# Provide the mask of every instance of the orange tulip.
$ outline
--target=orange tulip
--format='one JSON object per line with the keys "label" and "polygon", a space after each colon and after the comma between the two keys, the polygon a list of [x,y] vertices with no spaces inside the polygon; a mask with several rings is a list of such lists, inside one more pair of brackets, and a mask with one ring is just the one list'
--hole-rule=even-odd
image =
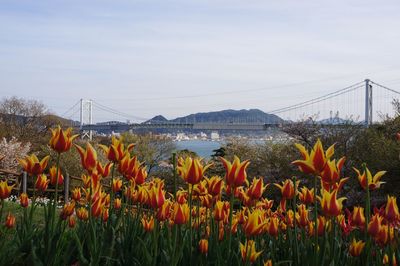
{"label": "orange tulip", "polygon": [[85,221],[88,220],[89,216],[88,210],[86,208],[80,207],[82,208],[79,208],[76,212],[77,217],[81,220]]}
{"label": "orange tulip", "polygon": [[15,185],[9,186],[7,182],[8,181],[0,181],[0,199],[3,200],[9,197],[11,193],[12,189]]}
{"label": "orange tulip", "polygon": [[114,136],[112,136],[111,143],[112,144],[108,147],[104,145],[99,145],[100,148],[102,148],[106,155],[109,161],[115,162],[119,162],[123,157],[125,153],[125,151],[129,152],[133,149],[134,145],[135,144],[129,144],[125,150],[125,148],[123,143],[122,142],[122,138],[118,139]]}
{"label": "orange tulip", "polygon": [[122,186],[122,180],[118,178],[115,178],[112,183],[112,191],[115,193],[119,192],[120,190],[121,192]]}
{"label": "orange tulip", "polygon": [[64,131],[62,130],[60,126],[59,126],[55,129],[51,129],[51,133],[52,135],[50,141],[50,147],[54,150],[59,153],[62,153],[67,151],[71,148],[72,144],[72,141],[80,135],[76,134],[78,135],[72,135],[72,128],[69,128]]}
{"label": "orange tulip", "polygon": [[336,164],[336,160],[326,160],[325,166],[321,173],[321,179],[324,183],[332,185],[332,184],[337,183],[340,179],[340,175],[345,161],[345,157],[342,157]]}
{"label": "orange tulip", "polygon": [[291,163],[298,166],[300,171],[307,174],[315,174],[320,175],[324,168],[327,160],[328,160],[333,156],[334,152],[334,145],[330,146],[325,152],[323,148],[322,142],[318,139],[310,153],[306,149],[303,145],[299,144],[294,144],[300,152],[303,158],[302,160],[297,160]]}
{"label": "orange tulip", "polygon": [[88,176],[84,174],[82,174],[81,177],[83,184],[84,188],[89,188],[91,183],[91,179],[90,176]]}
{"label": "orange tulip", "polygon": [[279,232],[279,219],[276,217],[272,217],[268,219],[265,226],[268,233],[270,235],[274,237],[277,237]]}
{"label": "orange tulip", "polygon": [[43,174],[42,174],[38,176],[36,180],[35,186],[37,190],[44,192],[47,188],[50,181],[51,180],[48,180],[47,176]]}
{"label": "orange tulip", "polygon": [[262,221],[262,215],[260,210],[256,209],[251,213],[250,214],[248,218],[244,223],[243,226],[243,230],[245,233],[247,237],[252,236],[259,235],[262,231],[265,224],[266,223]]}
{"label": "orange tulip", "polygon": [[73,201],[70,202],[65,204],[64,204],[63,208],[60,214],[60,216],[62,220],[66,220],[67,218],[73,214],[75,206],[75,202]]}
{"label": "orange tulip", "polygon": [[113,165],[113,163],[109,162],[103,167],[103,165],[99,162],[97,162],[97,164],[96,169],[99,174],[103,177],[105,177],[109,176],[109,175],[111,171],[111,169]]}
{"label": "orange tulip", "polygon": [[13,228],[15,226],[16,220],[15,216],[13,215],[9,212],[7,216],[6,217],[5,226],[9,229]]}
{"label": "orange tulip", "polygon": [[257,178],[259,179],[254,178],[251,185],[250,186],[247,193],[249,197],[253,199],[257,199],[261,198],[261,197],[268,185],[264,186],[263,178]]}
{"label": "orange tulip", "polygon": [[[318,216],[317,223],[317,232],[318,236],[322,236],[324,235],[327,224],[326,218],[322,216]],[[310,236],[314,236],[315,232],[314,227],[314,222],[311,222],[310,220],[309,227],[309,232]]]}
{"label": "orange tulip", "polygon": [[272,260],[268,260],[264,262],[263,266],[272,266],[273,264],[272,265]]}
{"label": "orange tulip", "polygon": [[182,159],[179,167],[178,165],[178,172],[185,181],[190,184],[193,185],[200,183],[201,179],[203,178],[205,171],[212,165],[210,164],[203,166],[200,159],[195,158],[193,159],[189,157],[187,157],[183,162]]}
{"label": "orange tulip", "polygon": [[209,179],[206,178],[208,187],[208,191],[213,197],[220,195],[222,192],[223,186],[224,188],[223,180],[221,177],[217,176],[213,176]]}
{"label": "orange tulip", "polygon": [[40,162],[39,160],[35,154],[28,156],[25,157],[25,159],[19,159],[19,164],[23,167],[24,171],[33,176],[42,174],[45,169],[47,166],[50,156],[48,156],[44,157]]}
{"label": "orange tulip", "polygon": [[57,175],[57,168],[56,166],[52,166],[49,171],[50,177],[50,184],[55,185],[56,185],[56,182],[58,182],[58,185],[62,185],[64,180],[64,177],[61,172],[61,169],[58,169],[58,178],[56,177]]}
{"label": "orange tulip", "polygon": [[171,217],[174,224],[178,224],[179,225],[184,224],[188,222],[190,213],[189,208],[190,207],[186,204],[182,204],[174,203],[172,215],[172,217]]}
{"label": "orange tulip", "polygon": [[103,208],[102,213],[101,212],[103,222],[106,223],[108,221],[109,217],[109,209],[107,208]]}
{"label": "orange tulip", "polygon": [[86,149],[85,149],[80,146],[75,144],[75,146],[79,154],[80,154],[82,167],[88,171],[89,173],[93,173],[91,172],[96,169],[97,163],[97,153],[93,147],[90,143],[86,143]]}
{"label": "orange tulip", "polygon": [[382,223],[383,217],[378,214],[376,214],[372,216],[371,220],[368,225],[368,232],[372,237],[376,237],[379,233],[381,229],[381,225]]}
{"label": "orange tulip", "polygon": [[162,206],[158,209],[157,214],[157,218],[159,221],[163,221],[169,219],[170,215],[171,207],[172,204],[170,200],[166,200]]}
{"label": "orange tulip", "polygon": [[155,185],[147,192],[149,192],[148,197],[149,195],[148,202],[149,200],[149,204],[153,209],[159,208],[164,204],[165,200],[165,190],[164,192],[161,185]]}
{"label": "orange tulip", "polygon": [[234,156],[234,159],[232,163],[228,161],[222,157],[220,157],[220,159],[222,163],[225,168],[226,172],[225,180],[228,185],[234,188],[240,186],[246,181],[247,177],[246,169],[250,163],[248,160],[246,160],[242,162],[240,160],[237,156]]}
{"label": "orange tulip", "polygon": [[[293,181],[289,179],[286,179],[283,183],[282,185],[277,184],[273,184],[281,190],[282,197],[285,199],[292,199],[295,195],[295,191]],[[298,186],[299,182],[298,180],[296,183],[296,186]]]}
{"label": "orange tulip", "polygon": [[176,202],[180,203],[178,204],[183,204],[187,202],[188,194],[189,193],[185,190],[178,190],[176,194]]}
{"label": "orange tulip", "polygon": [[364,228],[365,224],[364,208],[362,207],[354,207],[351,218],[352,223],[354,226],[358,226],[360,228]]}
{"label": "orange tulip", "polygon": [[250,263],[254,263],[260,255],[261,255],[262,251],[257,252],[256,250],[255,243],[253,240],[246,240],[245,244],[240,243],[240,249],[243,262],[249,261]]}
{"label": "orange tulip", "polygon": [[146,219],[144,216],[141,220],[142,225],[145,231],[147,232],[151,232],[154,228],[154,219],[152,216],[150,219]]}
{"label": "orange tulip", "polygon": [[341,213],[343,205],[342,203],[346,198],[342,197],[342,198],[337,199],[337,190],[334,190],[330,192],[322,189],[322,198],[318,197],[321,203],[323,213],[328,217],[337,216]]}
{"label": "orange tulip", "polygon": [[386,204],[385,213],[385,218],[391,223],[393,223],[399,220],[400,218],[398,206],[396,197],[390,196],[388,196],[388,199]]}
{"label": "orange tulip", "polygon": [[311,189],[311,190],[306,187],[302,187],[299,192],[299,198],[302,203],[307,205],[308,204],[312,204],[314,201],[314,189]]}
{"label": "orange tulip", "polygon": [[72,192],[72,196],[71,196],[73,200],[78,201],[81,199],[81,189],[78,187],[77,187],[73,189]]}
{"label": "orange tulip", "polygon": [[217,221],[224,221],[228,218],[229,214],[229,210],[230,210],[225,203],[226,202],[221,201],[217,201],[214,207],[214,219]]}
{"label": "orange tulip", "polygon": [[99,217],[102,213],[102,211],[105,205],[105,201],[101,195],[101,190],[100,188],[95,191],[92,197],[92,199],[91,212],[93,217]]}
{"label": "orange tulip", "polygon": [[393,241],[394,239],[394,228],[391,226],[384,224],[386,225],[381,225],[379,233],[376,235],[375,240],[379,245],[383,246]]}
{"label": "orange tulip", "polygon": [[205,254],[209,253],[208,252],[208,240],[206,239],[201,239],[199,242],[199,249],[200,253]]}
{"label": "orange tulip", "polygon": [[121,200],[120,198],[116,198],[114,201],[114,205],[113,205],[116,210],[119,210],[120,209],[122,205]]}
{"label": "orange tulip", "polygon": [[74,228],[76,224],[76,220],[74,216],[72,216],[72,215],[68,217],[68,225],[70,228]]}
{"label": "orange tulip", "polygon": [[351,256],[356,257],[360,256],[362,252],[365,245],[365,242],[361,241],[363,240],[356,241],[353,237],[352,243],[351,243],[349,248],[349,252]]}
{"label": "orange tulip", "polygon": [[381,182],[380,180],[382,177],[386,172],[387,171],[381,171],[377,172],[373,177],[368,167],[361,175],[361,172],[357,169],[353,167],[354,170],[356,171],[360,185],[365,191],[367,187],[367,183],[368,181],[368,186],[370,190],[374,190],[380,188],[381,185],[386,182]]}
{"label": "orange tulip", "polygon": [[21,193],[20,198],[20,205],[24,208],[28,207],[29,202],[28,195],[25,193]]}
{"label": "orange tulip", "polygon": [[309,224],[309,212],[304,204],[300,204],[298,207],[298,210],[296,214],[296,219],[299,226],[304,228],[305,227]]}

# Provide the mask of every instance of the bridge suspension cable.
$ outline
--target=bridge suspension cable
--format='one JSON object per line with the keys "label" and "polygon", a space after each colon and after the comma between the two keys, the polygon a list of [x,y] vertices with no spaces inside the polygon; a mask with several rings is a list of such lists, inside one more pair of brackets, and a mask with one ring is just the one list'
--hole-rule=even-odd
{"label": "bridge suspension cable", "polygon": [[313,98],[313,99],[302,102],[296,104],[281,108],[270,111],[266,113],[272,114],[276,114],[285,112],[300,108],[307,106],[326,100],[330,99],[335,97],[352,91],[360,88],[363,87],[364,82],[363,81],[344,88],[324,95],[319,97]]}
{"label": "bridge suspension cable", "polygon": [[144,121],[150,120],[147,118],[139,117],[135,116],[125,113],[119,111],[115,109],[111,108],[99,103],[96,101],[92,100],[94,106],[106,112],[114,114],[125,118],[137,120]]}
{"label": "bridge suspension cable", "polygon": [[380,87],[389,91],[397,94],[400,95],[400,92],[393,89],[387,87],[378,83],[371,81],[369,82],[375,85]]}

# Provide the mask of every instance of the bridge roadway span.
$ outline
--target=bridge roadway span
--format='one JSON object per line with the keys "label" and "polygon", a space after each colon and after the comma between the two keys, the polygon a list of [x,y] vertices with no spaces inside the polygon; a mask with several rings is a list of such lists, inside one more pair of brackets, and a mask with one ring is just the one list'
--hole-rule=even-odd
{"label": "bridge roadway span", "polygon": [[270,128],[278,128],[282,127],[282,124],[264,124],[260,123],[246,124],[220,123],[142,123],[135,123],[131,124],[106,124],[84,125],[81,128],[82,131],[125,131],[139,129],[183,129],[206,130],[247,130],[251,131],[262,130],[266,130]]}

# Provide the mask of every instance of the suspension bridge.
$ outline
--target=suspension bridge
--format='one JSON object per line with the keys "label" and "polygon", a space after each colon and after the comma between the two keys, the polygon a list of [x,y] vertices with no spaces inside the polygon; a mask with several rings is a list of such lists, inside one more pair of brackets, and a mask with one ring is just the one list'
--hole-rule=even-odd
{"label": "suspension bridge", "polygon": [[[66,111],[62,116],[67,119],[73,119],[75,115],[79,115],[79,121],[76,127],[79,127],[83,136],[91,138],[93,133],[102,131],[117,132],[140,129],[186,129],[209,130],[244,130],[248,131],[261,130],[265,130],[275,127],[280,127],[285,124],[290,123],[294,123],[314,116],[321,123],[327,125],[338,125],[350,122],[352,123],[363,124],[366,128],[374,123],[382,121],[385,116],[394,116],[394,110],[392,105],[393,101],[400,98],[400,92],[396,90],[380,84],[371,80],[367,79],[365,80],[312,99],[273,110],[266,111],[267,114],[279,116],[280,120],[267,118],[262,121],[258,118],[242,120],[235,120],[228,123],[218,122],[204,122],[198,121],[182,122],[158,121],[136,116],[122,112],[99,103],[95,100],[81,99]],[[98,112],[103,112],[111,114],[119,118],[119,120],[97,123],[93,123],[94,115]],[[125,122],[121,122],[121,118],[129,120]]]}

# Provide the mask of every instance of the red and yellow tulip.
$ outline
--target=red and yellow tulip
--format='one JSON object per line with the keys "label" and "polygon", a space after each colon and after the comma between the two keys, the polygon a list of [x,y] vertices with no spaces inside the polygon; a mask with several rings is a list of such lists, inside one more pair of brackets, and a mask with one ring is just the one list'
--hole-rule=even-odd
{"label": "red and yellow tulip", "polygon": [[7,182],[8,181],[0,181],[0,199],[3,200],[8,198],[11,194],[11,192],[13,188],[15,185],[13,185],[9,186]]}
{"label": "red and yellow tulip", "polygon": [[245,244],[240,243],[240,250],[243,262],[249,261],[250,263],[254,263],[260,255],[261,255],[262,251],[257,252],[256,250],[255,241],[251,240],[246,240]]}
{"label": "red and yellow tulip", "polygon": [[193,159],[189,157],[188,156],[185,160],[181,159],[180,160],[180,164],[178,167],[178,172],[183,179],[188,183],[192,185],[199,184],[202,179],[206,170],[212,165],[210,164],[206,164],[208,165],[203,166],[200,159],[196,158]]}
{"label": "red and yellow tulip", "polygon": [[368,183],[369,190],[374,190],[380,188],[381,185],[386,182],[381,182],[380,180],[382,177],[386,172],[387,171],[380,171],[378,172],[373,176],[368,168],[362,173],[357,169],[353,167],[354,170],[357,174],[358,179],[361,186],[365,191],[367,189],[367,185]]}
{"label": "red and yellow tulip", "polygon": [[297,166],[298,166],[300,171],[307,174],[313,174],[320,175],[324,169],[327,161],[333,156],[334,152],[334,145],[330,146],[325,152],[323,148],[322,142],[318,139],[310,153],[304,146],[300,144],[294,144],[300,152],[302,156],[302,160],[297,160],[292,163]]}
{"label": "red and yellow tulip", "polygon": [[318,197],[318,200],[319,198],[321,204],[322,210],[325,216],[331,217],[335,217],[339,215],[342,211],[343,206],[343,202],[346,198],[344,197],[337,199],[337,190],[334,190],[330,192],[322,189],[322,197]]}
{"label": "red and yellow tulip", "polygon": [[71,148],[73,140],[77,138],[79,136],[78,134],[74,135],[72,135],[72,128],[69,128],[64,131],[59,125],[56,129],[51,129],[51,132],[50,147],[54,150],[59,153],[62,153],[67,151]]}
{"label": "red and yellow tulip", "polygon": [[23,167],[24,171],[28,173],[29,175],[36,176],[42,174],[47,166],[50,156],[45,156],[40,162],[39,160],[35,154],[31,154],[30,156],[27,156],[23,159],[19,159],[19,164]]}
{"label": "red and yellow tulip", "polygon": [[246,160],[242,162],[240,160],[237,156],[234,156],[234,159],[232,163],[228,161],[222,157],[220,157],[220,159],[226,171],[225,179],[227,184],[232,187],[235,188],[242,185],[247,179],[247,174],[246,170],[249,164],[250,164],[249,160]]}
{"label": "red and yellow tulip", "polygon": [[357,241],[353,238],[352,242],[351,243],[349,248],[349,252],[351,256],[356,257],[360,256],[364,248],[365,244],[366,243],[361,240]]}
{"label": "red and yellow tulip", "polygon": [[96,169],[97,165],[97,153],[93,147],[90,143],[87,143],[86,145],[86,149],[85,149],[80,146],[75,144],[75,146],[79,154],[80,154],[82,167],[88,171],[90,175],[91,172]]}

